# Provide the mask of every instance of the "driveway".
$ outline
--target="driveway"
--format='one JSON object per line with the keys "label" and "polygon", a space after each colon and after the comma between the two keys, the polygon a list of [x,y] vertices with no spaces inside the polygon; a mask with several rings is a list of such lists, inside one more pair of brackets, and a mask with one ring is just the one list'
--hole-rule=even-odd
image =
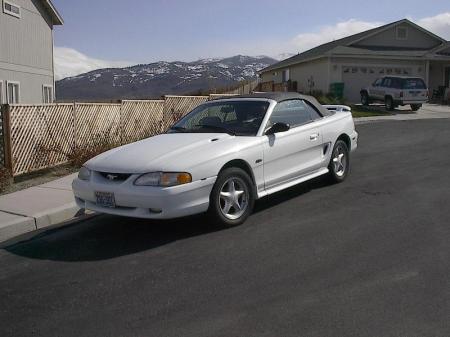
{"label": "driveway", "polygon": [[[400,106],[390,112],[393,115],[388,115],[369,117],[364,117],[355,119],[356,123],[358,124],[375,121],[392,120],[407,120],[428,119],[432,119],[436,118],[440,119],[445,118],[450,118],[450,106],[446,105],[433,104],[429,103],[425,103],[416,113],[412,111],[409,105],[405,106]],[[386,111],[383,104],[374,104],[369,107],[374,110],[386,113]]]}
{"label": "driveway", "polygon": [[340,336],[375,336],[442,337],[450,335],[450,151],[450,119],[369,123],[358,126],[360,145],[352,160],[352,171],[346,183],[330,186],[321,178],[259,201],[255,212],[243,226],[225,230],[213,229],[202,216],[173,221],[158,222],[103,216],[45,233],[34,239],[0,250],[0,336],[225,336]]}

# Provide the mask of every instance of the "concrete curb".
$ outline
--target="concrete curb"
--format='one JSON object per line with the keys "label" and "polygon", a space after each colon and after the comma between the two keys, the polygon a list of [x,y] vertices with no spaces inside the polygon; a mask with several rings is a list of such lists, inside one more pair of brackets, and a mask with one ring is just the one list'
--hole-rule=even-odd
{"label": "concrete curb", "polygon": [[87,213],[76,205],[71,187],[72,181],[76,175],[76,173],[54,180],[44,184],[32,187],[9,194],[0,196],[0,242],[8,241],[16,237],[20,237],[26,234],[33,236],[37,231],[44,230],[56,225],[63,224],[74,220],[79,221],[91,216],[93,212]]}
{"label": "concrete curb", "polygon": [[31,216],[25,216],[17,214],[13,214],[2,211],[0,211],[2,215],[2,222],[0,225],[0,243],[2,243],[16,237],[29,233],[33,233],[37,231],[48,229],[50,227],[72,221],[80,221],[93,216],[97,214],[90,212],[87,213],[76,206],[75,202],[41,212]]}
{"label": "concrete curb", "polygon": [[33,219],[31,219],[33,228],[29,230],[25,230],[20,233],[15,229],[19,226],[12,224],[11,227],[14,233],[7,239],[3,241],[2,232],[0,232],[0,249],[1,249],[33,239],[34,239],[51,231],[53,231],[63,227],[67,227],[92,218],[96,217],[100,215],[99,213],[89,212],[63,221],[58,223],[41,228],[36,229]]}

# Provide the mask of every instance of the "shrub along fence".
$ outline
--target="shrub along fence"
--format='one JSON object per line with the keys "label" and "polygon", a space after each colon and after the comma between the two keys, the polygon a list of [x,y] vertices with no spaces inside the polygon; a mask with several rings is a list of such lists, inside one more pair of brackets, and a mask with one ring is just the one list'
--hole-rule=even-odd
{"label": "shrub along fence", "polygon": [[88,103],[58,104],[26,105],[3,105],[0,124],[0,165],[8,169],[14,176],[66,163],[75,154],[74,150],[92,147],[98,147],[102,144],[106,144],[110,147],[122,145],[164,132],[169,126],[188,112],[200,104],[208,100],[220,97],[219,94],[209,96],[165,96],[163,100],[125,100],[118,104]]}

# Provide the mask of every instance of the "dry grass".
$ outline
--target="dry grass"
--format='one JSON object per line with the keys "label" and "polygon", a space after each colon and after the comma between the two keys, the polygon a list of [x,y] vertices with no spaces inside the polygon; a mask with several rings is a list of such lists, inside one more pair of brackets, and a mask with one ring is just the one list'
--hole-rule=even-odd
{"label": "dry grass", "polygon": [[95,134],[93,136],[89,142],[85,144],[76,144],[71,146],[69,150],[63,150],[60,146],[56,145],[52,147],[41,145],[39,147],[39,151],[44,155],[50,153],[56,153],[64,155],[69,165],[75,168],[79,168],[88,160],[104,152],[121,145],[117,140],[113,140],[113,135],[110,129],[103,132]]}

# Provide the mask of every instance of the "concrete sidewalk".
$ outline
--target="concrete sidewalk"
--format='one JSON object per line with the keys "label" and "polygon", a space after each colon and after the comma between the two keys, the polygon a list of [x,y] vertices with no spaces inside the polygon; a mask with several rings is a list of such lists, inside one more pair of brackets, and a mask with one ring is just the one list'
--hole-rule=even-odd
{"label": "concrete sidewalk", "polygon": [[16,236],[55,225],[80,216],[84,216],[85,213],[76,206],[71,189],[71,183],[77,173],[40,185],[12,193],[0,196],[0,243]]}

